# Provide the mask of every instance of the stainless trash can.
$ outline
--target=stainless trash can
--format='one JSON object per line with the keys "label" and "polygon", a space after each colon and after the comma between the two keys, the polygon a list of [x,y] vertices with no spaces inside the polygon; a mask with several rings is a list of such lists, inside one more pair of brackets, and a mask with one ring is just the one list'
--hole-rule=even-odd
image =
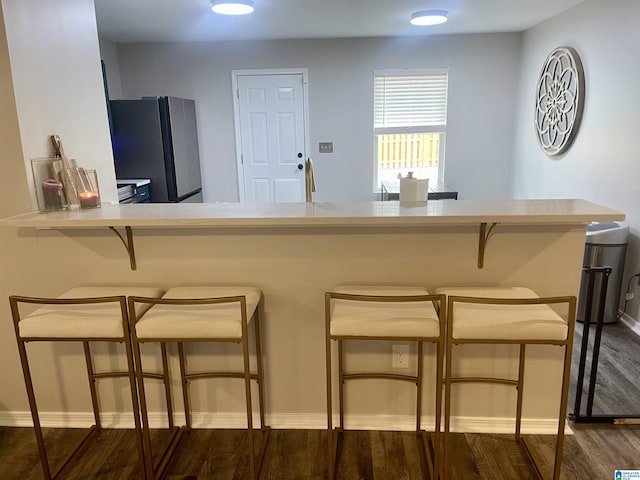
{"label": "stainless trash can", "polygon": [[[591,223],[587,228],[585,249],[583,263],[583,267],[610,267],[612,271],[608,281],[603,323],[615,323],[618,318],[618,310],[620,302],[623,273],[629,228],[614,222]],[[583,276],[578,306],[577,319],[583,322],[587,302],[591,300],[587,298],[587,285],[586,276]],[[594,304],[592,305],[591,322],[596,323],[599,308],[597,304],[600,294],[597,284],[593,294]]]}

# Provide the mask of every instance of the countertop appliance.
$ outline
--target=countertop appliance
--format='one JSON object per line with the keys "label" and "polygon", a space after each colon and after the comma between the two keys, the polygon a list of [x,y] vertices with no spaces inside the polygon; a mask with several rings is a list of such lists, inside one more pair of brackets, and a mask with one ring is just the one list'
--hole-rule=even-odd
{"label": "countertop appliance", "polygon": [[153,203],[202,201],[200,166],[196,125],[195,104],[194,100],[166,97],[144,97],[138,100],[110,100],[112,119],[112,140],[117,178],[150,178],[150,196]]}
{"label": "countertop appliance", "polygon": [[120,204],[133,203],[150,203],[150,179],[116,179],[117,184],[118,198]]}

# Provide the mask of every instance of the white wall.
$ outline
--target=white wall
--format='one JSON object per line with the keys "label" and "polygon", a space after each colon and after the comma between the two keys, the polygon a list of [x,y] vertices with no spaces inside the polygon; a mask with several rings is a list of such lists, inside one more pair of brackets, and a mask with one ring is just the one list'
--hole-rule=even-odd
{"label": "white wall", "polygon": [[[61,135],[67,153],[85,166],[99,169],[101,192],[106,199],[117,199],[100,66],[93,0],[59,0],[52,2],[41,0],[2,0],[0,14],[0,162],[3,182],[0,191],[0,218],[27,211],[32,207],[27,186],[32,182],[28,158],[52,154],[48,136],[54,133]],[[0,228],[0,377],[2,381],[0,392],[0,411],[29,411],[17,350],[14,331],[7,300],[8,295],[54,296],[73,286],[94,281],[95,257],[85,255],[90,252],[77,242],[53,231]],[[86,384],[77,380],[87,376],[82,370],[82,349],[67,345],[54,347],[40,345],[30,346],[41,408],[46,411],[82,410],[90,408]],[[121,247],[114,243],[112,247],[120,253]],[[62,371],[74,372],[66,377]]]}
{"label": "white wall", "polygon": [[[309,72],[310,153],[314,161],[318,190],[313,199],[320,201],[360,201],[373,199],[373,70],[388,68],[449,68],[449,105],[445,181],[460,191],[460,199],[495,199],[508,197],[514,111],[513,99],[516,93],[521,36],[517,34],[481,35],[286,41],[147,44],[118,44],[123,94],[127,99],[147,95],[172,95],[196,99],[205,201],[239,201],[231,84],[231,69],[305,67]],[[334,154],[318,154],[318,142],[334,141]]]}
{"label": "white wall", "polygon": [[[557,198],[568,197],[583,198],[625,212],[632,232],[627,258],[623,291],[626,287],[628,277],[640,270],[640,143],[638,139],[640,128],[640,90],[637,85],[640,74],[640,63],[635,53],[640,46],[640,30],[637,25],[640,14],[640,3],[633,0],[619,0],[612,2],[601,0],[589,0],[529,30],[524,34],[521,67],[521,81],[517,97],[518,107],[513,168],[513,196],[517,198]],[[582,123],[573,145],[562,158],[549,158],[538,148],[533,129],[535,84],[546,56],[555,48],[564,45],[575,47],[581,58],[584,66],[586,85],[586,98]],[[640,319],[637,299],[629,304],[627,310],[635,319]],[[640,290],[636,285],[635,292],[638,297]]]}
{"label": "white wall", "polygon": [[117,201],[117,197],[100,62],[94,4],[92,0],[62,0],[54,2],[39,0],[25,0],[15,1],[3,0],[6,32],[26,170],[30,172],[30,158],[51,156],[53,152],[49,136],[56,133],[61,137],[66,155],[77,160],[79,166],[98,170],[102,201]]}

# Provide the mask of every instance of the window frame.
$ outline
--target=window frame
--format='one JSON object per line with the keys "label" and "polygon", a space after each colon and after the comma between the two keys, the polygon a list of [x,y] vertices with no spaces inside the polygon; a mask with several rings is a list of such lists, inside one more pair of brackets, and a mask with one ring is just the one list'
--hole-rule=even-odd
{"label": "window frame", "polygon": [[441,125],[418,126],[406,127],[375,127],[375,111],[373,116],[374,120],[373,133],[373,167],[374,171],[373,178],[373,192],[378,193],[381,187],[379,183],[377,136],[387,134],[440,133],[440,140],[438,164],[438,178],[439,182],[444,182],[445,164],[446,136],[448,113],[448,108],[449,68],[407,68],[405,69],[377,69],[373,70],[374,92],[373,107],[375,110],[375,81],[377,76],[417,76],[440,75],[446,75],[447,79],[447,94],[445,110],[445,123]]}

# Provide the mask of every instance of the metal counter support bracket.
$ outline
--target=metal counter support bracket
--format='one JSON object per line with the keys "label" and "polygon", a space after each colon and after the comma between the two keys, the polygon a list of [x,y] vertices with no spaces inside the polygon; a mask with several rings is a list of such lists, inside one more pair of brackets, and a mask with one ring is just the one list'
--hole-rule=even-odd
{"label": "metal counter support bracket", "polygon": [[132,229],[130,226],[125,226],[126,240],[122,234],[113,226],[107,227],[114,232],[120,239],[124,245],[129,257],[131,270],[135,270],[137,269]]}
{"label": "metal counter support bracket", "polygon": [[498,223],[492,223],[487,231],[487,223],[481,223],[480,226],[479,236],[478,253],[478,269],[482,269],[484,266],[484,262],[485,250],[488,239],[493,229]]}

